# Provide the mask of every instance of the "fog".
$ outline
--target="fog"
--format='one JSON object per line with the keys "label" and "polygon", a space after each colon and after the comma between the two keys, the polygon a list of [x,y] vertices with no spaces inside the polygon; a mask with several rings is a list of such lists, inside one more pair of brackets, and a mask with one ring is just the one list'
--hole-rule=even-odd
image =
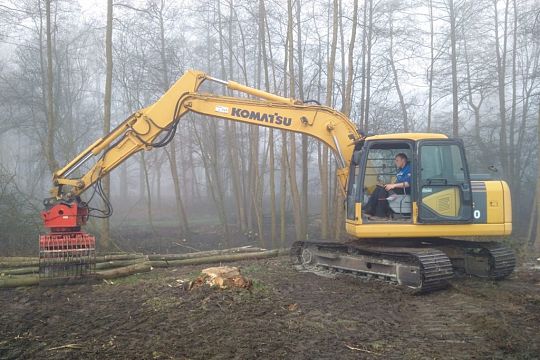
{"label": "fog", "polygon": [[[0,5],[0,249],[1,255],[36,254],[38,234],[44,232],[39,213],[52,185],[52,174],[104,134],[107,65],[111,66],[110,130],[131,114],[154,103],[188,69],[198,69],[218,78],[234,81],[286,97],[316,100],[346,114],[363,133],[433,132],[463,139],[471,172],[507,181],[512,191],[514,222],[513,240],[521,244],[532,244],[536,236],[537,212],[535,204],[538,166],[538,124],[540,120],[540,9],[537,1],[361,1],[356,9],[352,1],[304,1],[288,5],[281,1],[115,1],[113,7],[111,63],[106,60],[106,2],[50,1],[50,36],[48,41],[46,2],[33,0],[13,1],[1,0]],[[112,247],[128,250],[164,252],[251,243],[270,248],[286,246],[296,239],[344,239],[343,199],[336,189],[335,156],[326,157],[323,145],[314,139],[198,115],[189,115],[180,121],[172,146],[134,154],[111,173],[110,199],[114,209],[110,222]],[[87,229],[99,237],[104,219],[91,219]],[[204,86],[201,91],[238,96],[214,84]],[[95,196],[93,207],[104,207]],[[88,201],[93,189],[82,195]],[[180,201],[186,216],[178,210]]]}

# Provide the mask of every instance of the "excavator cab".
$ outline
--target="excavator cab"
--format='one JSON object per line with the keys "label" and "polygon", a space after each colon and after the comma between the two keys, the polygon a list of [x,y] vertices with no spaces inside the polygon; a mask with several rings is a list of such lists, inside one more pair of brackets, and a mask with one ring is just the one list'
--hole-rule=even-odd
{"label": "excavator cab", "polygon": [[[387,198],[378,201],[386,201],[391,214],[385,221],[389,223],[438,224],[473,223],[473,202],[471,182],[462,142],[431,134],[423,136],[404,134],[393,134],[368,137],[361,147],[356,148],[351,161],[347,201],[347,215],[350,220],[360,220],[364,223],[370,223],[370,217],[356,212],[363,207],[356,204],[365,205],[377,187],[395,182],[398,171],[394,164],[394,159],[397,154],[406,154],[412,171],[410,188],[393,190]],[[377,219],[371,222],[381,221]]]}

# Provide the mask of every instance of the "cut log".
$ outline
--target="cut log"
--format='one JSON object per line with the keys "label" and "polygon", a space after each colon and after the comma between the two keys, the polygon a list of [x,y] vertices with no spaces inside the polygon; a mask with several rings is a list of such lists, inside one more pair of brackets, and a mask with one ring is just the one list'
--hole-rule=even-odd
{"label": "cut log", "polygon": [[151,270],[151,266],[149,262],[143,262],[119,268],[111,269],[110,270],[96,271],[96,278],[101,279],[110,279],[133,275],[133,274],[147,272]]}
{"label": "cut log", "polygon": [[150,264],[154,267],[165,267],[174,266],[191,265],[204,264],[217,263],[230,262],[242,260],[247,260],[262,259],[267,258],[276,257],[283,254],[283,250],[279,250],[270,250],[266,251],[249,253],[231,254],[227,254],[212,256],[188,259],[178,260],[172,260],[150,261]]}
{"label": "cut log", "polygon": [[119,260],[130,260],[141,259],[145,257],[144,254],[138,253],[135,253],[131,254],[124,254],[106,255],[96,256],[96,263],[100,263]]}
{"label": "cut log", "polygon": [[[39,258],[35,257],[0,257],[0,274],[5,269],[26,268],[39,266]],[[125,254],[117,254],[109,255],[109,254],[96,257],[96,263],[107,263],[111,261],[128,260],[144,259],[144,255],[139,253],[128,254],[124,253]]]}
{"label": "cut log", "polygon": [[0,257],[0,263],[10,263],[27,262],[38,261],[38,258],[36,257],[15,257],[17,256],[12,257],[6,256],[8,257]]}
{"label": "cut log", "polygon": [[97,263],[96,266],[96,270],[100,270],[111,269],[115,268],[124,267],[144,262],[144,258],[137,258],[139,259],[129,260],[118,260],[105,262]]}
{"label": "cut log", "polygon": [[0,262],[0,269],[8,269],[18,268],[31,267],[35,267],[39,266],[39,259],[37,258],[12,258],[15,260],[6,260],[10,258],[3,258]]}
{"label": "cut log", "polygon": [[26,275],[24,276],[12,276],[14,277],[8,276],[0,277],[0,288],[9,288],[27,286],[33,286],[39,284],[39,275]]}
{"label": "cut log", "polygon": [[165,260],[167,261],[172,260],[180,260],[196,258],[206,257],[225,254],[242,253],[249,253],[265,251],[266,250],[261,248],[255,247],[239,247],[235,248],[217,250],[204,251],[182,254],[160,254],[148,255],[148,259],[152,261],[156,261]]}
{"label": "cut log", "polygon": [[6,269],[0,269],[0,275],[15,275],[36,274],[40,271],[38,267],[28,267],[26,268]]}

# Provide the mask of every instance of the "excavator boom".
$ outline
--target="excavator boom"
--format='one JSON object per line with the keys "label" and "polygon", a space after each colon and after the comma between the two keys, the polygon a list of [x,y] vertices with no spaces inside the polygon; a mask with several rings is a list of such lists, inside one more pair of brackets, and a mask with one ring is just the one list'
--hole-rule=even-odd
{"label": "excavator boom", "polygon": [[[345,192],[347,176],[347,167],[356,143],[361,138],[352,122],[341,113],[325,106],[317,105],[305,105],[302,101],[286,98],[242,85],[232,81],[224,81],[209,76],[202,72],[190,70],[183,75],[158,101],[146,108],[140,110],[129,117],[106,136],[95,142],[64,167],[54,173],[52,195],[55,199],[70,200],[81,194],[136,152],[164,146],[173,137],[180,120],[189,112],[310,135],[328,145],[334,151],[339,164],[341,189]],[[204,81],[216,82],[224,85],[231,90],[235,90],[260,99],[225,96],[199,93],[198,90]],[[80,177],[71,177],[81,166],[94,158],[98,158],[93,166]]]}

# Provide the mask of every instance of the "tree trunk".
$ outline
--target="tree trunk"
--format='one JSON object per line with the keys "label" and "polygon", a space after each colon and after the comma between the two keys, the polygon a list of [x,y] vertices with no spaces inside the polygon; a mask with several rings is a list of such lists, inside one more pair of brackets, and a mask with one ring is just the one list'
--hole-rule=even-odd
{"label": "tree trunk", "polygon": [[216,206],[217,214],[224,231],[224,240],[226,247],[229,244],[231,236],[227,216],[227,212],[225,208],[223,189],[219,174],[219,170],[217,167],[217,138],[217,130],[214,125],[216,124],[211,122],[204,130],[205,136],[202,137],[194,123],[192,129],[195,138],[199,146],[201,155],[201,159],[203,163],[208,189],[210,190],[210,194]]}
{"label": "tree trunk", "polygon": [[287,188],[286,184],[287,172],[287,160],[288,156],[287,147],[287,134],[285,131],[281,131],[282,139],[281,159],[280,164],[280,246],[283,247],[285,246],[286,238],[286,204]]}
{"label": "tree trunk", "polygon": [[452,73],[452,96],[453,104],[452,131],[453,137],[459,137],[458,102],[458,91],[457,68],[456,38],[456,20],[455,15],[454,0],[449,0],[450,24],[451,55]]}
{"label": "tree trunk", "polygon": [[366,77],[366,85],[365,110],[365,114],[363,115],[364,121],[364,126],[363,128],[365,133],[368,134],[369,128],[369,110],[370,106],[371,84],[371,55],[372,51],[373,25],[373,0],[369,0],[369,22],[368,26],[367,47],[367,54]]}
{"label": "tree trunk", "polygon": [[48,168],[51,173],[54,173],[59,167],[58,163],[55,158],[54,149],[54,143],[56,128],[56,121],[54,109],[53,88],[53,68],[52,45],[51,16],[51,0],[46,0],[46,24],[47,70],[47,137],[45,147],[45,155],[47,159]]}
{"label": "tree trunk", "polygon": [[[302,233],[302,218],[301,214],[302,208],[301,201],[296,178],[296,137],[293,132],[290,137],[290,150],[288,159],[288,170],[290,187],[293,209],[293,217],[295,225],[296,239],[299,240],[303,240]],[[295,81],[294,60],[293,17],[292,0],[288,0],[288,25],[287,29],[288,45],[288,59],[289,81],[289,97],[293,98],[296,96]]]}
{"label": "tree trunk", "polygon": [[508,150],[507,137],[506,104],[505,96],[506,62],[507,30],[507,24],[508,4],[509,0],[506,1],[506,5],[503,38],[503,46],[502,55],[500,49],[498,13],[497,4],[497,0],[494,0],[495,20],[495,40],[497,65],[498,83],[499,113],[501,126],[499,142],[501,163],[502,165],[503,175],[506,179],[508,175]]}
{"label": "tree trunk", "polygon": [[296,239],[299,240],[305,240],[302,231],[302,223],[301,204],[300,195],[298,190],[296,174],[296,141],[295,136],[291,133],[290,140],[290,151],[288,159],[288,169],[290,186],[291,190],[291,194],[293,206],[293,218],[295,223]]}
{"label": "tree trunk", "polygon": [[[103,133],[105,137],[109,133],[111,128],[111,111],[112,89],[112,71],[113,67],[112,50],[112,32],[113,10],[113,0],[108,0],[107,5],[107,23],[105,44],[106,56],[106,78],[105,85],[104,108],[104,114]],[[110,226],[109,217],[103,218],[101,233],[101,243],[102,249],[110,249],[111,245],[110,240]],[[102,182],[105,197],[110,199],[110,177],[108,174],[103,177]]]}
{"label": "tree trunk", "polygon": [[433,5],[433,1],[429,0],[430,37],[430,66],[428,72],[428,88],[429,86],[428,95],[428,103],[427,126],[427,132],[431,132],[432,121],[433,91],[433,76],[434,60],[435,62],[434,55],[434,28]]}
{"label": "tree trunk", "polygon": [[151,271],[151,266],[150,262],[144,262],[113,269],[100,271],[96,271],[96,279],[112,279],[116,278],[123,277],[139,273]]}
{"label": "tree trunk", "polygon": [[[275,158],[274,135],[274,130],[270,127],[268,139],[269,143],[269,190],[271,218],[270,233],[270,237],[271,245],[273,248],[277,247],[276,238],[277,215],[276,210],[275,177]],[[270,93],[270,79],[269,72],[268,55],[266,51],[266,39],[267,17],[264,0],[260,0],[259,2],[262,25],[261,34],[261,42],[260,40],[262,55],[265,85],[265,90]]]}
{"label": "tree trunk", "polygon": [[148,167],[144,151],[140,153],[141,157],[141,164],[142,162],[144,172],[145,188],[147,196],[147,213],[150,228],[153,234],[155,231],[153,223],[152,208],[152,198],[151,187],[149,177]]}
{"label": "tree trunk", "polygon": [[[338,4],[338,0],[333,0],[332,33],[332,41],[330,45],[330,53],[328,61],[326,92],[326,105],[332,108],[333,102],[333,90],[335,66],[335,62],[337,46],[338,24],[338,15],[339,9]],[[323,239],[327,239],[329,235],[328,233],[329,227],[328,221],[329,217],[329,197],[328,176],[329,172],[328,168],[329,152],[327,146],[323,146],[322,153],[323,151],[321,174],[322,199],[321,208],[321,215],[323,218],[321,224],[321,235]]]}
{"label": "tree trunk", "polygon": [[197,258],[213,256],[218,255],[228,254],[243,253],[249,253],[265,251],[265,249],[257,247],[245,246],[243,247],[239,247],[220,250],[199,251],[190,253],[182,254],[169,254],[161,255],[163,254],[148,255],[148,259],[152,261],[161,261],[180,260]]}
{"label": "tree trunk", "polygon": [[148,262],[154,267],[161,267],[178,266],[193,265],[217,263],[232,262],[242,260],[252,260],[276,257],[285,252],[283,250],[275,249],[277,250],[272,250],[257,252],[234,254],[226,254],[204,257],[187,259],[179,260],[161,261],[157,260]]}
{"label": "tree trunk", "polygon": [[409,129],[407,111],[406,106],[402,92],[399,84],[398,75],[395,63],[393,52],[394,51],[393,46],[393,23],[392,14],[390,14],[389,22],[390,42],[389,55],[390,63],[394,79],[394,83],[399,100],[403,119],[403,131],[408,133]]}
{"label": "tree trunk", "polygon": [[[540,157],[537,157],[537,172],[536,195],[535,197],[536,201],[536,217],[537,215],[536,222],[536,234],[535,249],[539,254],[540,250]],[[537,134],[538,144],[537,146],[540,150],[540,106],[539,107],[538,112],[537,130]],[[539,106],[540,102],[539,100]]]}
{"label": "tree trunk", "polygon": [[[301,135],[302,143],[302,177],[301,218],[300,239],[306,239],[309,213],[308,198],[308,184],[309,180],[308,167],[308,136],[304,134]],[[297,34],[298,69],[298,97],[300,100],[304,100],[304,68],[303,59],[301,15],[301,0],[296,0],[296,12]]]}
{"label": "tree trunk", "polygon": [[349,44],[347,60],[347,80],[344,93],[344,99],[342,108],[342,112],[349,117],[350,117],[352,106],[352,95],[353,81],[354,65],[353,60],[354,50],[356,38],[356,34],[358,19],[358,0],[354,0],[353,8],[352,29],[351,38]]}
{"label": "tree trunk", "polygon": [[[509,152],[508,179],[512,190],[516,190],[518,188],[516,185],[519,181],[516,176],[516,170],[519,164],[519,160],[515,156],[516,152],[515,141],[515,134],[517,98],[516,90],[517,86],[516,71],[517,43],[518,23],[518,10],[516,4],[516,0],[513,0],[514,19],[513,30],[512,68],[512,73],[511,77],[512,85],[512,98],[511,113],[509,133]],[[521,216],[520,211],[520,207],[515,206],[513,208],[517,210],[516,214],[519,219]],[[513,204],[517,205],[515,201],[518,198],[514,198]]]}
{"label": "tree trunk", "polygon": [[367,129],[364,128],[365,124],[366,123],[364,119],[365,111],[365,103],[366,81],[366,53],[367,33],[368,29],[366,25],[367,21],[367,16],[369,0],[365,0],[364,3],[363,15],[362,32],[362,67],[361,72],[362,84],[361,88],[360,111],[360,124],[363,131],[367,133]]}

